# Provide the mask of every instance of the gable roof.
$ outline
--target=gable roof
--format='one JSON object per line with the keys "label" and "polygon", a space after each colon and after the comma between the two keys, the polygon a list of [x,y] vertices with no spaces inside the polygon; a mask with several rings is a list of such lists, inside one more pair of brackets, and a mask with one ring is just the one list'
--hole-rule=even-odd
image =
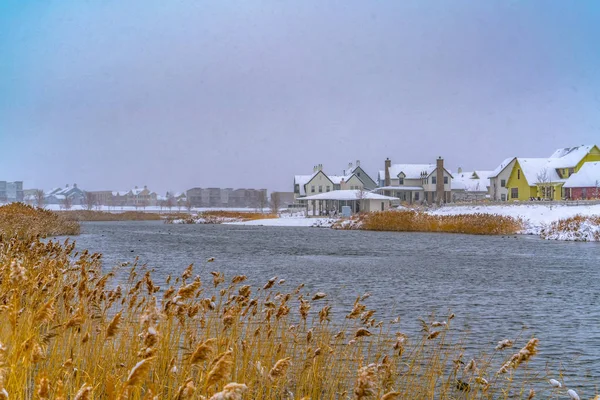
{"label": "gable roof", "polygon": [[498,176],[502,171],[508,167],[508,165],[517,157],[511,157],[506,159],[495,169],[495,170],[491,172],[489,178],[494,178]]}
{"label": "gable roof", "polygon": [[555,160],[555,168],[564,168],[575,167],[596,145],[580,145],[582,146],[570,147],[558,149],[549,157]]}
{"label": "gable roof", "polygon": [[548,182],[564,182],[565,179],[560,178],[556,171],[555,162],[556,159],[550,158],[516,158],[529,185],[535,185],[539,180],[539,175],[545,172],[547,173],[547,178]]}
{"label": "gable roof", "polygon": [[579,171],[569,177],[563,187],[567,188],[582,187],[596,187],[600,186],[600,162],[585,162]]}
{"label": "gable roof", "polygon": [[[433,172],[436,168],[436,164],[392,164],[390,167],[390,178],[397,178],[401,173],[404,173],[406,179],[421,179],[421,173],[424,172],[428,175]],[[382,180],[385,178],[385,171],[380,169],[379,174],[379,179]]]}
{"label": "gable roof", "polygon": [[452,184],[452,189],[463,190],[470,192],[487,192],[489,184],[489,180],[488,176],[493,171],[472,171],[468,172],[462,172],[455,175]]}

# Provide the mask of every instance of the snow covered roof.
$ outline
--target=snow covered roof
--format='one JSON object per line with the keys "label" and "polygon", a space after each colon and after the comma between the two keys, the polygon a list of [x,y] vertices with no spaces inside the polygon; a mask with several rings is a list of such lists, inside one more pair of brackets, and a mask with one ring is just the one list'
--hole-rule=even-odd
{"label": "snow covered roof", "polygon": [[463,172],[455,174],[452,183],[452,190],[464,190],[468,192],[487,192],[487,187],[490,185],[489,178],[493,171],[473,171],[469,172]]}
{"label": "snow covered roof", "polygon": [[560,178],[556,171],[555,163],[556,159],[552,158],[516,158],[527,181],[530,185],[534,185],[539,182],[541,174],[547,173],[546,181],[547,183],[552,182],[564,182],[565,180]]}
{"label": "snow covered roof", "polygon": [[364,192],[360,193],[360,190],[337,190],[310,196],[300,198],[300,200],[359,200],[359,196],[363,199],[372,200],[397,200],[397,198],[378,194],[370,192]]}
{"label": "snow covered roof", "polygon": [[386,186],[382,187],[378,187],[371,192],[376,192],[384,190],[393,191],[424,191],[423,187],[419,186]]}
{"label": "snow covered roof", "polygon": [[569,177],[563,187],[567,188],[584,187],[600,187],[600,162],[588,162],[583,164],[583,165],[579,171]]}
{"label": "snow covered roof", "polygon": [[351,174],[349,175],[341,176],[333,175],[329,175],[328,178],[335,184],[341,184],[342,180],[345,182],[346,182],[355,174]]}
{"label": "snow covered roof", "polygon": [[317,171],[310,175],[295,175],[294,178],[294,184],[295,184],[299,185],[300,195],[306,195],[305,186],[319,171]]}
{"label": "snow covered roof", "polygon": [[126,196],[128,193],[128,191],[113,191],[112,194],[114,196]]}
{"label": "snow covered roof", "polygon": [[506,159],[493,171],[492,171],[489,177],[490,178],[494,178],[498,176],[515,158],[516,157],[511,157]]}
{"label": "snow covered roof", "polygon": [[[436,164],[393,164],[390,168],[390,178],[397,178],[400,173],[404,173],[406,179],[421,179],[421,172],[426,172],[429,176],[436,168]],[[385,171],[380,169],[379,174],[380,180],[383,180],[385,176]]]}
{"label": "snow covered roof", "polygon": [[554,168],[566,168],[575,167],[596,145],[582,145],[574,147],[557,149],[550,157],[551,159],[555,159]]}

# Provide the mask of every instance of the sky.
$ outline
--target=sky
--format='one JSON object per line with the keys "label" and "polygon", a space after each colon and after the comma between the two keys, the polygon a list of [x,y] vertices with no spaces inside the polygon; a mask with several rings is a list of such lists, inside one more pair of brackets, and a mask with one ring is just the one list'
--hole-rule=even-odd
{"label": "sky", "polygon": [[311,174],[315,164],[323,164],[325,173],[338,174],[355,159],[375,178],[388,156],[394,163],[429,163],[442,156],[450,170],[492,170],[508,156],[545,157],[558,148],[600,142],[600,1],[569,2],[557,0],[340,1],[60,0],[1,0],[0,13],[0,180],[23,180],[25,188],[49,188],[75,183],[86,190],[122,190],[144,185],[158,192],[203,187],[263,188],[292,191],[294,174]]}

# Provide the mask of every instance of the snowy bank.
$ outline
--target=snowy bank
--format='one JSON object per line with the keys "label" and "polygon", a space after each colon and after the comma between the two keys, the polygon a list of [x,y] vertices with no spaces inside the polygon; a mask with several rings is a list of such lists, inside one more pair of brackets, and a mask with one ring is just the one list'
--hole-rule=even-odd
{"label": "snowy bank", "polygon": [[281,218],[269,219],[226,223],[233,225],[262,226],[296,227],[316,227],[329,228],[338,220],[329,218],[317,218],[295,217],[283,217]]}
{"label": "snowy bank", "polygon": [[600,216],[600,204],[571,206],[563,205],[529,204],[520,204],[516,205],[490,205],[456,206],[448,205],[429,212],[434,215],[447,215],[474,214],[478,213],[491,214],[506,216],[522,219],[524,223],[524,230],[519,233],[526,234],[533,234],[538,235],[553,223],[563,219],[571,218],[577,215],[586,216]]}
{"label": "snowy bank", "polygon": [[552,223],[541,232],[541,238],[549,240],[582,241],[600,241],[600,216],[576,216],[571,218],[559,220]]}

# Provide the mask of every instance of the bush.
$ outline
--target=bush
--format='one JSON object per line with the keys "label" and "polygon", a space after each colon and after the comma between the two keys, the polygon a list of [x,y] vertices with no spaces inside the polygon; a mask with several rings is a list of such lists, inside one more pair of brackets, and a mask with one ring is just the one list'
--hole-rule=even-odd
{"label": "bush", "polygon": [[387,211],[363,214],[358,216],[350,223],[342,226],[351,229],[382,231],[423,232],[436,232],[492,235],[515,234],[522,229],[521,221],[511,217],[487,214],[442,215],[444,216],[433,215],[420,211],[405,210],[399,211]]}
{"label": "bush", "polygon": [[150,213],[135,211],[127,211],[119,213],[115,213],[89,210],[75,210],[71,211],[66,211],[58,212],[67,219],[77,221],[138,221],[157,220],[161,220],[161,215],[154,213]]}
{"label": "bush", "polygon": [[8,237],[26,238],[38,236],[44,237],[62,235],[75,235],[80,233],[80,225],[76,222],[67,220],[60,215],[51,211],[33,207],[22,203],[12,203],[0,207],[0,232],[3,236]]}
{"label": "bush", "polygon": [[553,222],[546,228],[541,231],[540,235],[543,239],[554,240],[583,241],[600,241],[600,216],[587,216],[577,215],[573,217],[564,219]]}

